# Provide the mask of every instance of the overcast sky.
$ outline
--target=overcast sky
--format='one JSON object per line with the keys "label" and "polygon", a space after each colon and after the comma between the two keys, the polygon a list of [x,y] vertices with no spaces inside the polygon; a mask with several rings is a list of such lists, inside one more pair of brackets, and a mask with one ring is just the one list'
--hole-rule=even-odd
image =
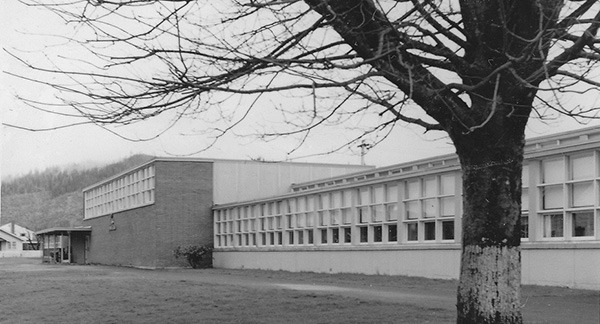
{"label": "overcast sky", "polygon": [[[245,159],[261,157],[270,160],[282,160],[289,158],[301,161],[359,164],[361,159],[357,150],[323,156],[300,158],[328,149],[324,146],[331,138],[343,136],[344,129],[330,129],[319,132],[318,136],[304,145],[302,149],[289,156],[285,154],[293,145],[285,140],[267,143],[245,137],[240,138],[231,136],[222,140],[214,147],[202,153],[190,155],[201,148],[202,137],[186,135],[189,129],[194,127],[194,121],[187,121],[173,128],[158,138],[150,141],[138,142],[127,141],[105,130],[93,125],[76,126],[47,132],[34,132],[2,126],[1,173],[3,178],[27,173],[34,170],[43,170],[49,167],[112,162],[136,153],[142,153],[160,156],[190,156],[210,158],[224,158]],[[38,51],[57,40],[41,34],[58,34],[64,26],[56,17],[43,11],[23,6],[16,0],[0,0],[0,43],[3,49],[0,55],[0,70],[16,74],[25,73],[25,67],[15,59],[6,53],[4,49],[17,54],[21,51]],[[366,155],[366,164],[383,166],[441,154],[450,153],[454,151],[447,138],[441,132],[424,134],[418,126],[396,127],[393,134]],[[30,108],[15,97],[19,95],[42,100],[54,97],[52,90],[19,79],[3,72],[0,76],[0,101],[2,123],[31,128],[50,128],[72,123],[71,119],[40,112]],[[536,121],[531,122],[527,132],[529,137],[549,134],[583,127],[574,121],[564,118],[544,124]],[[120,134],[134,138],[148,136],[148,130],[163,128],[169,121],[169,116],[155,120],[117,129]],[[600,125],[597,121],[589,125]]]}

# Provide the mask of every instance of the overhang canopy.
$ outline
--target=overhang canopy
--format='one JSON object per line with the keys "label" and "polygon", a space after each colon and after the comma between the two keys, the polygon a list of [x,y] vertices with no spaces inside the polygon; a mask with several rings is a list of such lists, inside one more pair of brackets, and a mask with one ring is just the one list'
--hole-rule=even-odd
{"label": "overhang canopy", "polygon": [[67,227],[57,227],[45,229],[40,231],[36,232],[36,235],[55,235],[75,233],[77,232],[82,233],[90,233],[91,231],[91,226],[87,226],[83,227],[75,227],[71,228]]}

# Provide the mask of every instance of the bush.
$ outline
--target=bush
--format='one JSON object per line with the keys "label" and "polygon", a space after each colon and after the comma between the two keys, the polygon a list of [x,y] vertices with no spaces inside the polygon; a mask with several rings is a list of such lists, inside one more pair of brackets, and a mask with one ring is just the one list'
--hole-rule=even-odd
{"label": "bush", "polygon": [[191,267],[195,269],[200,268],[207,268],[211,267],[212,263],[212,257],[213,245],[204,245],[200,246],[192,245],[183,247],[179,246],[174,250],[174,254],[175,258],[185,257]]}

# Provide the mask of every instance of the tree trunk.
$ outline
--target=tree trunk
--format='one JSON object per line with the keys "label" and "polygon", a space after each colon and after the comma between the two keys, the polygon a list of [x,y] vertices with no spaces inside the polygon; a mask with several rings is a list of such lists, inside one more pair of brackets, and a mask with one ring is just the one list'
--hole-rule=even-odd
{"label": "tree trunk", "polygon": [[457,323],[522,323],[520,299],[521,266],[520,251],[520,229],[521,177],[524,139],[522,129],[497,128],[496,130],[476,130],[479,134],[461,135],[462,139],[457,146],[457,152],[461,161],[463,173],[463,244],[460,277],[457,299]]}

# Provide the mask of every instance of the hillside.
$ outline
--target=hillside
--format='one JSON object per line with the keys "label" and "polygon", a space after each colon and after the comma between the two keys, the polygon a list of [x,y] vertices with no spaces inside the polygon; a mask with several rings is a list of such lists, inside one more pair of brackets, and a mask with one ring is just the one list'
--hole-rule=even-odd
{"label": "hillside", "polygon": [[63,226],[76,226],[82,224],[83,214],[83,201],[81,189],[150,160],[152,157],[144,155],[135,155],[121,161],[104,166],[81,170],[61,170],[57,168],[48,169],[42,172],[32,172],[27,175],[7,181],[2,183],[1,212],[1,224],[12,222],[36,231],[45,228]]}

